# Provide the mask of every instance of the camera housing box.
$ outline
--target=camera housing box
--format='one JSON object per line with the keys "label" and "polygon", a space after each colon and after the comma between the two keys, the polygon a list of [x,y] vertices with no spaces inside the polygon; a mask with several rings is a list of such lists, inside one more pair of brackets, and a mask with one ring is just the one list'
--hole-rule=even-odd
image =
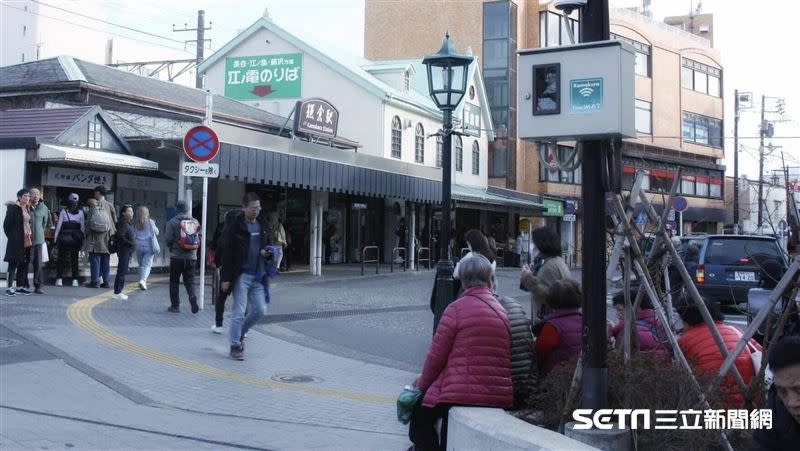
{"label": "camera housing box", "polygon": [[520,138],[542,141],[599,139],[636,137],[634,100],[635,86],[635,49],[621,41],[611,40],[518,51],[517,100],[517,131]]}

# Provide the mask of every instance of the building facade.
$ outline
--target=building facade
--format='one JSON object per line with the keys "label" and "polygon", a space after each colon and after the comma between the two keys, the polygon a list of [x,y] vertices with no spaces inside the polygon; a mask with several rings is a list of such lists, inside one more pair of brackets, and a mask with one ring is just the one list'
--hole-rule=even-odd
{"label": "building facade", "polygon": [[[516,139],[516,71],[516,50],[569,44],[570,28],[576,41],[580,39],[579,15],[576,11],[567,19],[547,1],[507,1],[412,3],[367,0],[365,11],[365,57],[373,59],[388,59],[423,55],[435,49],[437,37],[449,30],[460,47],[469,47],[482,58],[488,98],[499,139],[490,150],[490,184],[541,195],[551,206],[534,224],[547,224],[561,231],[565,249],[577,256],[580,252],[577,237],[581,234],[580,171],[564,172],[539,160],[537,144]],[[681,193],[689,199],[689,210],[684,214],[686,231],[721,231],[725,218],[723,195],[723,134],[722,66],[719,55],[708,40],[629,10],[612,10],[610,17],[612,38],[623,40],[636,48],[636,109],[637,137],[623,143],[623,181],[629,188],[636,170],[645,171],[645,188],[658,203],[669,188],[678,168],[682,167]],[[547,155],[567,152],[571,143],[547,144]],[[405,39],[389,39],[402,34]]]}
{"label": "building facade", "polygon": [[22,63],[38,59],[40,42],[39,41],[39,4],[30,0],[17,1],[0,3],[0,66]]}

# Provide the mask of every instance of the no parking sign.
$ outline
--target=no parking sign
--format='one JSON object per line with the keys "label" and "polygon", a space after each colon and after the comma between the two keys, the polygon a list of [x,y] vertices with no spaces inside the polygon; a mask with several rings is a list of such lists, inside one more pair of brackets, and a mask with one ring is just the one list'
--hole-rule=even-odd
{"label": "no parking sign", "polygon": [[197,162],[207,162],[213,159],[218,153],[220,146],[219,138],[211,128],[203,125],[193,127],[187,132],[183,141],[183,149],[188,158]]}

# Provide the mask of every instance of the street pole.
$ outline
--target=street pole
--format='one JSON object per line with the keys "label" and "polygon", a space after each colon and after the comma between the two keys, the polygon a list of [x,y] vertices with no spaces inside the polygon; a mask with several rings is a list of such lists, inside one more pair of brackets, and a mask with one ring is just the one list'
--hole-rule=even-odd
{"label": "street pole", "polygon": [[204,46],[205,40],[204,35],[205,29],[205,14],[204,10],[199,10],[197,20],[197,34],[196,57],[196,88],[203,89],[203,76],[199,73],[199,68],[204,59]]}
{"label": "street pole", "polygon": [[[200,279],[199,304],[200,310],[204,309],[205,281],[206,257],[206,237],[207,225],[208,177],[202,177],[203,182],[202,191],[201,236],[200,269]],[[206,90],[206,107],[205,116],[202,124],[211,128],[213,111],[212,108],[213,97],[210,90]]]}
{"label": "street pole", "polygon": [[758,194],[757,233],[761,235],[762,227],[762,216],[763,214],[762,209],[763,205],[762,201],[763,183],[764,152],[764,138],[766,133],[765,112],[765,95],[762,95],[761,110],[760,135],[759,154],[759,173]]}
{"label": "street pole", "polygon": [[443,137],[442,182],[442,225],[440,247],[440,256],[437,266],[436,293],[436,300],[434,316],[434,334],[445,308],[453,301],[453,271],[454,267],[448,251],[451,232],[451,183],[452,175],[451,171],[452,159],[452,110],[443,110],[443,127],[442,131]]}
{"label": "street pole", "polygon": [[739,222],[739,183],[738,160],[738,130],[740,114],[739,109],[739,99],[738,88],[735,91],[735,101],[734,108],[735,112],[734,121],[734,174],[733,197],[733,216],[734,232],[738,234],[740,229]]}
{"label": "street pole", "polygon": [[786,197],[786,214],[785,222],[787,226],[781,230],[781,235],[787,255],[789,254],[788,239],[788,235],[787,230],[789,230],[790,210],[790,206],[793,202],[790,202],[790,196],[793,196],[789,188],[789,181],[788,168],[786,165],[783,151],[781,151],[781,159],[784,176],[784,180]]}
{"label": "street pole", "polygon": [[[583,343],[582,407],[594,410],[607,407],[607,366],[606,355],[607,351],[606,328],[606,280],[605,276],[606,254],[606,208],[605,189],[602,176],[607,154],[610,150],[608,140],[592,140],[583,142],[582,185],[582,195],[584,208],[583,259],[582,287]],[[581,34],[582,42],[602,41],[610,39],[609,15],[608,0],[589,0],[581,15]]]}

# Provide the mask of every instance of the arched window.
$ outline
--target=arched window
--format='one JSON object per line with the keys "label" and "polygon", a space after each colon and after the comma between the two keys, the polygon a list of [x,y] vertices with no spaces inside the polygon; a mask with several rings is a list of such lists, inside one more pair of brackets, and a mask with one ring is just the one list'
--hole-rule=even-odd
{"label": "arched window", "polygon": [[425,136],[424,129],[421,123],[418,123],[416,128],[415,139],[415,162],[424,164],[424,154]]}
{"label": "arched window", "polygon": [[480,156],[479,145],[477,141],[474,141],[472,147],[472,175],[479,175],[480,171]]}
{"label": "arched window", "polygon": [[443,164],[443,139],[441,135],[437,133],[436,138],[436,167],[441,168]]}
{"label": "arched window", "polygon": [[463,144],[462,140],[460,136],[456,135],[453,139],[455,146],[455,166],[457,172],[463,172]]}
{"label": "arched window", "polygon": [[402,140],[401,136],[402,126],[399,116],[395,116],[392,121],[391,140],[391,157],[399,159],[401,158],[401,148]]}

